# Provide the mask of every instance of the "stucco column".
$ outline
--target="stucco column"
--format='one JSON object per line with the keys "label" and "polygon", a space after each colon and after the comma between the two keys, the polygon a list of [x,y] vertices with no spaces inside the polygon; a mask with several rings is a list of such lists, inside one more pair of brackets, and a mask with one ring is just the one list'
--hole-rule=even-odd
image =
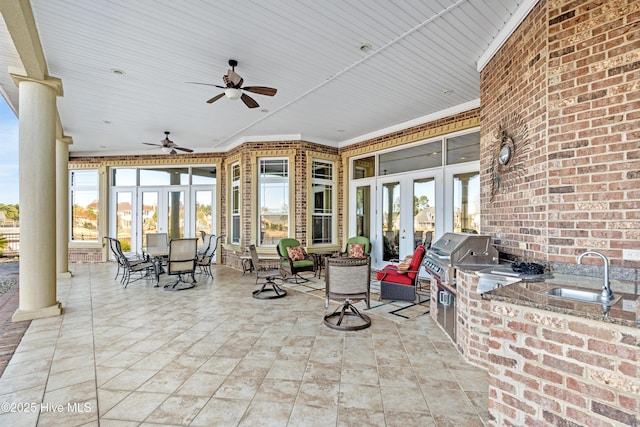
{"label": "stucco column", "polygon": [[56,299],[56,198],[55,143],[57,114],[56,109],[56,97],[61,91],[60,81],[55,79],[38,81],[23,76],[11,75],[19,86],[19,159],[20,207],[20,255],[19,278],[19,307],[13,315],[13,321],[27,320],[58,315],[62,314],[62,306]]}
{"label": "stucco column", "polygon": [[69,278],[73,276],[69,269],[68,254],[69,230],[69,184],[68,155],[69,151],[68,147],[72,142],[71,138],[67,137],[56,139],[56,243],[56,270],[58,278]]}

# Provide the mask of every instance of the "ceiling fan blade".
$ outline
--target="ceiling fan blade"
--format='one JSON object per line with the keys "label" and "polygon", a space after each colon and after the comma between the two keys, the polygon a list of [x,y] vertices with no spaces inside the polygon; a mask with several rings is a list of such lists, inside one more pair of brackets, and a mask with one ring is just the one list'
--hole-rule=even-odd
{"label": "ceiling fan blade", "polygon": [[163,147],[164,146],[160,144],[148,143],[144,142],[141,144],[155,146]]}
{"label": "ceiling fan blade", "polygon": [[221,85],[207,83],[195,82],[186,82],[184,83],[191,84],[204,85],[217,87],[220,88],[226,88],[225,86],[221,86]]}
{"label": "ceiling fan blade", "polygon": [[248,108],[254,108],[259,107],[259,105],[254,99],[247,95],[243,93],[241,97],[242,100]]}
{"label": "ceiling fan blade", "polygon": [[248,87],[242,87],[241,89],[254,93],[269,96],[273,96],[277,93],[277,89],[268,87],[258,86],[250,86]]}
{"label": "ceiling fan blade", "polygon": [[192,149],[176,146],[174,146],[173,149],[178,150],[179,150],[190,153],[194,151]]}
{"label": "ceiling fan blade", "polygon": [[222,93],[206,101],[208,103],[212,103],[216,101],[225,95]]}

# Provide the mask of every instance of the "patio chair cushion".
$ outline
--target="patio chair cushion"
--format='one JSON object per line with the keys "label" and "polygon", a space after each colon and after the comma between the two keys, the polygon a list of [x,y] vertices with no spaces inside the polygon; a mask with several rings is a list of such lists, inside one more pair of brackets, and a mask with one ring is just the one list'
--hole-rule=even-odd
{"label": "patio chair cushion", "polygon": [[287,252],[289,257],[293,262],[304,260],[305,256],[301,246],[295,246],[291,247],[287,247]]}
{"label": "patio chair cushion", "polygon": [[349,247],[349,252],[348,257],[353,258],[362,258],[366,255],[364,255],[365,245],[363,244],[350,244]]}
{"label": "patio chair cushion", "polygon": [[413,278],[408,275],[412,273],[402,273],[398,270],[396,265],[388,265],[378,272],[376,276],[376,280],[382,280],[390,282],[397,284],[412,286],[413,284]]}
{"label": "patio chair cushion", "polygon": [[408,269],[402,269],[407,271],[406,272],[399,270],[397,265],[389,264],[377,273],[376,279],[399,284],[413,286],[415,285],[415,278],[418,273],[424,254],[425,250],[424,246],[419,245],[414,252],[409,265]]}

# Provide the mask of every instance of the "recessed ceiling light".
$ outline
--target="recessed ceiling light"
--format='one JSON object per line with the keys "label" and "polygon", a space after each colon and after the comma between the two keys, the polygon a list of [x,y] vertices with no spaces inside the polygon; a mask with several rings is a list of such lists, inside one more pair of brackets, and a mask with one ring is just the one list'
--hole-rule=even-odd
{"label": "recessed ceiling light", "polygon": [[106,149],[108,147],[104,145],[100,145],[99,148],[104,149]]}
{"label": "recessed ceiling light", "polygon": [[342,133],[346,132],[345,131],[344,129],[338,129],[337,132]]}
{"label": "recessed ceiling light", "polygon": [[446,89],[442,90],[442,93],[446,95],[450,95],[454,93],[454,90],[452,89]]}
{"label": "recessed ceiling light", "polygon": [[259,110],[264,113],[268,113],[270,111],[266,108],[262,108],[264,109]]}
{"label": "recessed ceiling light", "polygon": [[116,75],[121,76],[125,75],[126,73],[123,71],[119,69],[111,69],[111,72]]}
{"label": "recessed ceiling light", "polygon": [[107,120],[102,121],[106,124],[111,124],[112,122],[108,120]]}
{"label": "recessed ceiling light", "polygon": [[358,47],[359,50],[364,53],[369,53],[371,52],[373,48],[371,44],[364,42],[366,43],[361,43]]}

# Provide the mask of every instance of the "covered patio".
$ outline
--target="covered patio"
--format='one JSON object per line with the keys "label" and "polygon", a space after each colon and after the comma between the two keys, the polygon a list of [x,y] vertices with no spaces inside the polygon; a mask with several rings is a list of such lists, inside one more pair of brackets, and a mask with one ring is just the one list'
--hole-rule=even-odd
{"label": "covered patio", "polygon": [[16,407],[2,408],[0,420],[1,425],[137,425],[141,423],[182,426],[245,425],[301,426],[397,425],[410,426],[441,425],[483,426],[487,421],[487,372],[466,363],[445,334],[428,315],[395,322],[372,314],[372,327],[355,333],[339,332],[322,325],[323,299],[297,290],[278,300],[259,300],[251,297],[256,278],[225,266],[215,266],[213,279],[200,274],[198,286],[186,292],[167,292],[153,286],[153,280],[141,280],[124,289],[113,278],[117,267],[111,264],[75,264],[74,277],[57,280],[57,297],[65,306],[65,316],[33,320],[0,380],[0,402],[13,402]]}

